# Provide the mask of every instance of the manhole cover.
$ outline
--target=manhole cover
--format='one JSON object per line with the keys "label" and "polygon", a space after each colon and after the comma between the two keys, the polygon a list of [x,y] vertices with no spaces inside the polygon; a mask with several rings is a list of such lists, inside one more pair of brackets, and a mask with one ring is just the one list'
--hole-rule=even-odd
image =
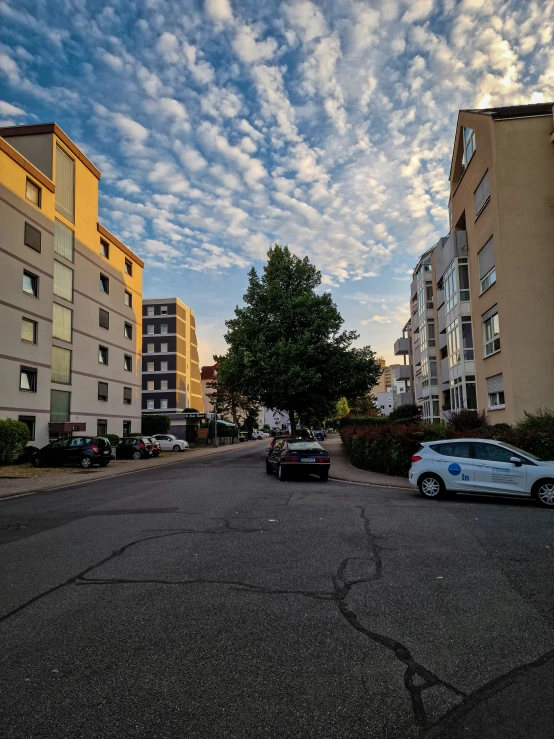
{"label": "manhole cover", "polygon": [[9,532],[26,529],[28,525],[20,524],[10,524],[8,525],[0,526],[0,532]]}

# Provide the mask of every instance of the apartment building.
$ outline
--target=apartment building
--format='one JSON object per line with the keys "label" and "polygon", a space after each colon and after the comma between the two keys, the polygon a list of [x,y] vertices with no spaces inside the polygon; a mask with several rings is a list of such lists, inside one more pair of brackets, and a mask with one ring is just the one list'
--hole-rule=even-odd
{"label": "apartment building", "polygon": [[55,123],[0,129],[0,334],[3,340],[0,358],[0,418],[18,418],[30,427],[32,444],[39,447],[58,437],[82,432],[123,434],[140,430],[142,261],[98,222],[98,194],[99,170]]}
{"label": "apartment building", "polygon": [[424,419],[435,421],[453,409],[474,408],[485,410],[490,423],[512,423],[540,405],[554,409],[554,386],[551,380],[554,363],[554,339],[550,330],[554,306],[553,280],[554,268],[554,164],[553,103],[479,110],[459,111],[450,175],[450,233],[424,254],[415,269],[411,289],[412,319],[411,325],[416,401],[424,407]]}
{"label": "apartment building", "polygon": [[194,312],[176,297],[144,299],[143,308],[142,408],[145,413],[181,412],[186,408],[193,408],[200,412],[204,412],[204,402],[201,384]]}

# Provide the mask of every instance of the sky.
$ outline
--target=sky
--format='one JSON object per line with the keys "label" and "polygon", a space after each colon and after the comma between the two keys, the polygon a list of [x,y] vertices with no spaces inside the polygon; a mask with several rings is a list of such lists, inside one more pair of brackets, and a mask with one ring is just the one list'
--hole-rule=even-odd
{"label": "sky", "polygon": [[251,265],[260,271],[271,243],[287,244],[296,255],[307,256],[323,273],[323,289],[331,291],[348,328],[360,332],[359,342],[393,362],[393,345],[408,317],[409,283],[418,256],[448,232],[448,175],[458,110],[554,100],[554,2],[547,0],[97,0],[0,0],[0,126],[56,121],[101,171],[100,221],[145,260],[144,295],[150,297],[178,296],[195,311],[201,364],[211,363],[213,353],[225,352],[224,325],[242,299]]}

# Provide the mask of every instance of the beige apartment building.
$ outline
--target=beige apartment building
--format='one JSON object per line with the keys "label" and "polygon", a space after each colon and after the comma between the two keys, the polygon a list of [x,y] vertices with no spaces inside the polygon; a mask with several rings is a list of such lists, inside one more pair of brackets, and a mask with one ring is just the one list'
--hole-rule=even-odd
{"label": "beige apartment building", "polygon": [[60,436],[84,432],[92,434],[114,433],[120,435],[140,431],[141,399],[142,291],[142,261],[98,222],[98,184],[101,173],[55,123],[0,129],[0,353],[0,418],[12,417],[26,422],[31,432],[32,444],[39,447]]}
{"label": "beige apartment building", "polygon": [[540,405],[554,409],[554,338],[551,328],[554,311],[554,163],[553,103],[459,111],[450,176],[450,233],[425,253],[416,266],[411,288],[413,364],[416,400],[423,407],[425,420],[437,421],[449,411],[464,408],[485,409],[489,423],[512,423]]}

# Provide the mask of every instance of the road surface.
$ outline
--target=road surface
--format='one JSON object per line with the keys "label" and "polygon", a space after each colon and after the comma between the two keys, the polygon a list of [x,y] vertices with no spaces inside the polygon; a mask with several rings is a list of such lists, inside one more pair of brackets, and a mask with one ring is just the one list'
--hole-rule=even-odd
{"label": "road surface", "polygon": [[391,738],[429,737],[554,738],[554,558],[554,514],[524,501],[464,497],[444,502],[422,500],[415,492],[316,480],[282,482],[267,475],[260,447],[241,450],[68,489],[0,502],[0,735],[20,739],[71,737],[230,737]]}

